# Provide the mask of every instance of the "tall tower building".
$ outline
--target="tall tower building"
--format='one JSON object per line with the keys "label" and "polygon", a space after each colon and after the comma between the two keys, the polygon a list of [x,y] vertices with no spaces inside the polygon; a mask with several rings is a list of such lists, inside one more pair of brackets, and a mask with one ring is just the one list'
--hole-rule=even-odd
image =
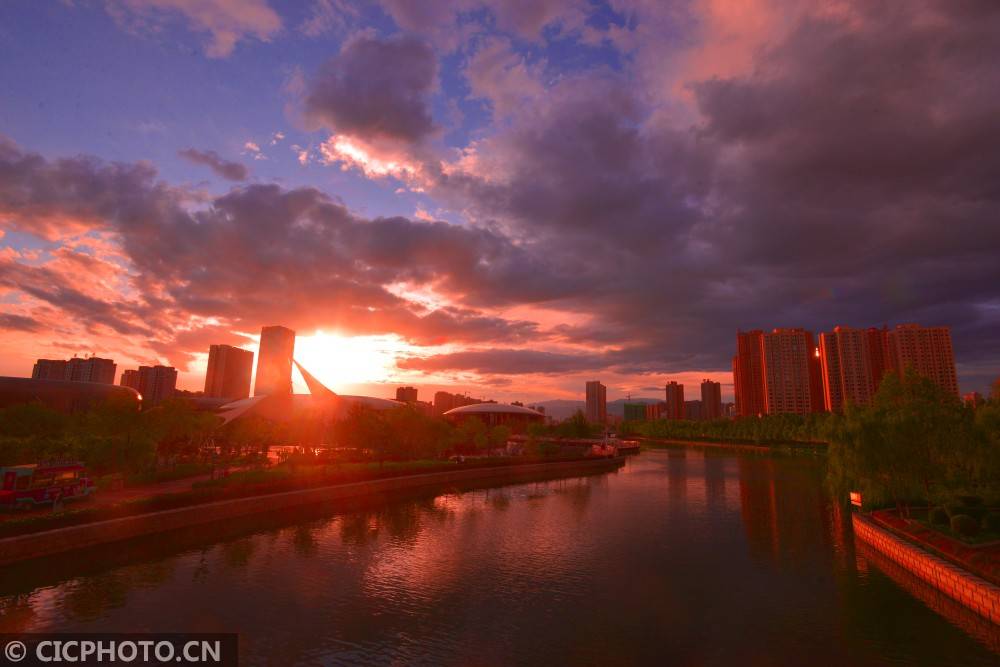
{"label": "tall tower building", "polygon": [[138,390],[142,397],[144,408],[158,404],[173,396],[176,387],[177,373],[176,368],[160,365],[154,366],[140,366],[138,370],[139,385]]}
{"label": "tall tower building", "polygon": [[706,420],[719,419],[723,416],[722,410],[721,389],[721,384],[704,378],[701,384],[701,418]]}
{"label": "tall tower building", "polygon": [[928,378],[947,391],[958,396],[959,392],[950,329],[946,327],[924,327],[914,324],[906,324],[898,326],[887,334],[891,369],[901,373],[911,367],[916,373]]}
{"label": "tall tower building", "polygon": [[254,395],[290,395],[292,391],[292,364],[295,340],[295,332],[285,327],[279,326],[262,327],[261,332]]}
{"label": "tall tower building", "polygon": [[889,347],[888,337],[889,331],[884,325],[881,329],[874,327],[867,328],[866,333],[874,391],[877,391],[886,372],[892,370],[892,362]]}
{"label": "tall tower building", "polygon": [[396,392],[396,400],[400,402],[409,403],[416,403],[418,400],[418,390],[416,387],[408,386],[397,387]]}
{"label": "tall tower building", "polygon": [[586,416],[588,420],[593,423],[606,423],[607,419],[606,388],[600,381],[588,381],[586,384]]}
{"label": "tall tower building", "polygon": [[254,356],[252,351],[225,344],[210,345],[204,392],[205,396],[237,400],[249,397]]}
{"label": "tall tower building", "polygon": [[106,384],[114,384],[116,373],[116,365],[113,360],[96,357],[82,358],[75,357],[69,360],[59,360],[37,359],[32,371],[32,379],[67,380],[81,382],[94,382]]}
{"label": "tall tower building", "polygon": [[670,381],[665,386],[665,401],[666,405],[663,409],[662,418],[676,420],[685,419],[685,410],[684,385],[680,384],[675,381]]}
{"label": "tall tower building", "polygon": [[122,372],[119,384],[120,386],[129,387],[141,393],[140,388],[140,382],[139,371],[135,369],[127,369]]}
{"label": "tall tower building", "polygon": [[823,400],[820,367],[812,333],[798,328],[780,328],[762,335],[762,353],[764,384],[764,406],[766,414],[779,414],[784,413],[801,414],[822,411]]}
{"label": "tall tower building", "polygon": [[873,356],[870,345],[871,331],[838,326],[831,332],[821,333],[819,339],[819,347],[824,400],[824,408],[829,411],[841,412],[847,403],[864,406],[870,404],[876,388],[873,370]]}
{"label": "tall tower building", "polygon": [[762,353],[763,347],[763,330],[755,330],[746,332],[737,331],[737,352],[733,360],[734,389],[735,393],[737,415],[745,417],[757,416],[765,413],[764,382]]}
{"label": "tall tower building", "polygon": [[68,362],[64,360],[38,359],[34,364],[31,377],[34,379],[53,380],[63,380],[67,379],[67,370]]}
{"label": "tall tower building", "polygon": [[68,361],[66,379],[73,381],[88,382],[94,382],[106,384],[114,384],[116,373],[116,365],[113,360],[95,357],[88,358],[73,358]]}

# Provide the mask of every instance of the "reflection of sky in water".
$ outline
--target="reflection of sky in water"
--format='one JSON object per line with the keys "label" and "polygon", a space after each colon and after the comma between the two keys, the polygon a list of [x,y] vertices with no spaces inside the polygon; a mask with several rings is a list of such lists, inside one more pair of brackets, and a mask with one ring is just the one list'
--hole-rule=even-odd
{"label": "reflection of sky in water", "polygon": [[709,664],[797,662],[812,654],[836,663],[988,664],[993,655],[949,622],[971,629],[947,610],[936,612],[854,550],[821,493],[821,475],[814,461],[733,456],[678,450],[645,453],[614,474],[451,493],[331,516],[287,521],[284,526],[171,554],[166,546],[153,560],[50,582],[22,594],[0,597],[0,630],[61,631],[241,631],[245,659],[262,662],[497,664],[579,661],[613,664],[647,661]]}

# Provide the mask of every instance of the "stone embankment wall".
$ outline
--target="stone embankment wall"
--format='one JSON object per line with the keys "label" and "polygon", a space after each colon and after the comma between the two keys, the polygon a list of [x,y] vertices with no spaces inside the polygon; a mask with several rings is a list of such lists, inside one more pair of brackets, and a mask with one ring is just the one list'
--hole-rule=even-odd
{"label": "stone embankment wall", "polygon": [[856,513],[851,516],[855,537],[868,544],[918,577],[996,624],[1000,625],[1000,588],[968,571],[927,551],[877,524],[868,517]]}

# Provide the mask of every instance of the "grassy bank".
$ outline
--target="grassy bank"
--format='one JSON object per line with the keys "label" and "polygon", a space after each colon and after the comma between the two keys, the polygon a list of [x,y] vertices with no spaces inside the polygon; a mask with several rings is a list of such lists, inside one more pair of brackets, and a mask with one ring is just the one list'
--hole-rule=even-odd
{"label": "grassy bank", "polygon": [[776,440],[772,441],[759,441],[737,438],[713,438],[707,437],[667,438],[653,438],[641,436],[633,436],[640,440],[644,446],[656,448],[687,447],[705,447],[727,449],[738,451],[754,451],[770,453],[791,454],[825,455],[828,448],[827,443],[817,442],[789,441]]}
{"label": "grassy bank", "polygon": [[189,491],[148,496],[112,505],[97,506],[77,505],[58,513],[29,515],[23,518],[14,518],[0,524],[0,538],[29,534],[49,530],[185,507],[223,500],[272,494],[318,487],[434,472],[577,460],[583,459],[577,458],[506,457],[468,461],[461,463],[439,460],[426,460],[379,463],[375,462],[306,466],[280,466],[270,469],[241,471],[215,480],[206,480],[195,483]]}

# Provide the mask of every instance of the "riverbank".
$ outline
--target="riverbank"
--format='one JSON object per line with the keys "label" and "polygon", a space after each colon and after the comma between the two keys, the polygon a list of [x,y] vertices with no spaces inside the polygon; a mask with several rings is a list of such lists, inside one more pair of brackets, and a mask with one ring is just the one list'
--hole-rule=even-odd
{"label": "riverbank", "polygon": [[892,530],[871,517],[853,512],[852,521],[855,537],[883,554],[916,576],[965,606],[1000,626],[1000,587],[964,568],[932,553],[915,542]]}
{"label": "riverbank", "polygon": [[644,446],[655,447],[691,447],[709,449],[722,449],[742,452],[761,453],[769,453],[823,455],[827,453],[828,445],[824,443],[790,442],[784,443],[756,444],[744,442],[728,441],[653,438],[633,435],[629,438],[640,441]]}
{"label": "riverbank", "polygon": [[196,504],[178,508],[138,514],[102,521],[97,521],[0,539],[0,565],[7,564],[93,546],[256,514],[307,505],[347,500],[361,496],[388,495],[398,491],[484,480],[508,483],[611,471],[623,465],[623,458],[599,459],[470,467],[454,470],[394,476],[370,480],[243,497]]}

